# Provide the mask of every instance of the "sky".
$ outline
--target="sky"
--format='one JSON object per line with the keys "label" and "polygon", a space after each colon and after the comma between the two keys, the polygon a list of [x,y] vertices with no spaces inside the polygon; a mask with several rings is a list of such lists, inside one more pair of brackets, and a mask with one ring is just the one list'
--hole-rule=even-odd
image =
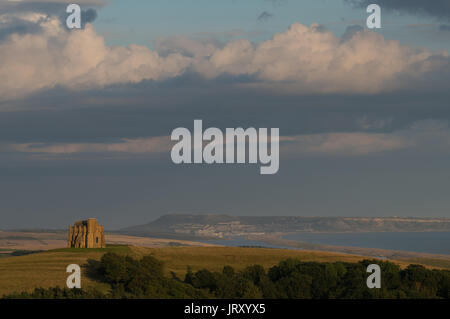
{"label": "sky", "polygon": [[[64,228],[76,220],[95,217],[110,230],[149,222],[165,214],[218,214],[264,216],[395,216],[450,217],[450,127],[450,2],[443,0],[378,0],[382,14],[382,28],[369,30],[366,26],[368,0],[173,0],[169,1],[77,0],[83,11],[83,29],[70,31],[65,24],[67,0],[0,1],[0,194],[0,229],[39,228]],[[276,175],[259,175],[259,164],[176,165],[171,161],[170,133],[177,127],[193,128],[194,119],[202,119],[205,127],[230,128],[280,128],[280,169]]]}

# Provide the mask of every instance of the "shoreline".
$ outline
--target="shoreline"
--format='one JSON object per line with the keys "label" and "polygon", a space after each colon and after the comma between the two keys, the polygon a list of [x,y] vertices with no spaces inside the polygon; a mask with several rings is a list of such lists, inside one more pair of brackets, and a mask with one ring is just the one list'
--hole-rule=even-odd
{"label": "shoreline", "polygon": [[292,240],[281,238],[287,234],[281,233],[261,236],[248,236],[247,239],[260,241],[272,245],[279,245],[291,247],[295,249],[299,249],[319,251],[341,253],[364,256],[389,260],[399,260],[413,263],[415,262],[433,266],[441,267],[446,269],[450,269],[450,255],[406,251],[402,250],[395,250],[375,248],[369,248],[350,246],[341,246],[321,244],[315,244]]}

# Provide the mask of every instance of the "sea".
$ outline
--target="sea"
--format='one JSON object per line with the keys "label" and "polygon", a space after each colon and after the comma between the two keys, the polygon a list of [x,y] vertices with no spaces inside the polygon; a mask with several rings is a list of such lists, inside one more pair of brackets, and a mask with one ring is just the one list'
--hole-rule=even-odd
{"label": "sea", "polygon": [[[373,248],[406,251],[422,253],[426,253],[450,255],[450,232],[357,232],[353,233],[298,233],[284,236],[282,238],[306,243],[339,246],[345,246],[367,248]],[[215,244],[229,246],[245,246],[275,248],[293,249],[293,247],[287,246],[269,244],[261,241],[248,240],[241,237],[236,237],[231,239],[204,241]]]}
{"label": "sea", "polygon": [[367,232],[362,233],[298,233],[285,236],[282,238],[308,243],[321,244],[339,246],[350,246],[366,248],[373,248],[408,251],[414,252],[440,254],[450,255],[450,232]]}

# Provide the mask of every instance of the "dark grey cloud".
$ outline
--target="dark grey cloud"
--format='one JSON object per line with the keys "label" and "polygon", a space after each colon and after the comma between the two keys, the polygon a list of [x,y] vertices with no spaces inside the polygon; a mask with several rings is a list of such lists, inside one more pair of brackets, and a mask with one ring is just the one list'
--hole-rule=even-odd
{"label": "dark grey cloud", "polygon": [[[291,160],[281,157],[279,174],[261,177],[255,165],[173,165],[168,152],[157,158],[127,157],[90,158],[71,156],[41,160],[28,154],[0,154],[0,181],[2,228],[47,227],[64,227],[76,218],[97,217],[110,229],[147,222],[165,213],[218,213],[244,215],[389,216],[448,216],[449,158],[420,150],[360,157],[314,157]],[[119,85],[104,90],[75,92],[59,89],[38,93],[20,102],[27,110],[0,113],[0,143],[55,142],[110,142],[124,137],[133,138],[167,135],[176,127],[192,128],[194,119],[203,119],[205,127],[279,127],[282,135],[334,132],[387,132],[404,128],[419,120],[430,118],[450,121],[449,93],[429,94],[414,92],[373,95],[282,95],[236,87],[234,80],[224,78],[208,81],[191,74],[163,83],[145,81],[139,84]]]}
{"label": "dark grey cloud", "polygon": [[439,27],[439,31],[446,32],[450,32],[450,25],[440,25]]}
{"label": "dark grey cloud", "polygon": [[[161,83],[146,81],[137,84],[117,85],[102,90],[82,91],[73,91],[57,88],[44,92],[37,93],[22,100],[0,103],[10,105],[13,111],[2,112],[0,118],[0,143],[29,143],[36,142],[45,143],[114,142],[122,138],[143,138],[168,135],[176,127],[191,127],[194,119],[203,119],[206,125],[222,128],[231,127],[280,127],[282,135],[292,135],[358,131],[387,132],[408,127],[411,123],[430,118],[450,121],[450,112],[448,108],[449,93],[413,93],[381,94],[376,96],[354,95],[280,95],[260,90],[252,90],[236,85],[236,79],[224,78],[213,80],[206,80],[195,74],[187,74],[176,79]],[[383,126],[379,123],[390,123]]]}
{"label": "dark grey cloud", "polygon": [[345,32],[341,38],[341,42],[344,42],[350,40],[353,36],[359,32],[363,32],[364,30],[364,28],[362,26],[358,25],[352,25],[347,27]]}
{"label": "dark grey cloud", "polygon": [[11,17],[13,18],[0,22],[0,42],[5,40],[13,34],[22,34],[39,33],[42,29],[39,22],[33,22],[21,19],[16,17]]}
{"label": "dark grey cloud", "polygon": [[[26,1],[22,2],[12,2],[0,3],[0,14],[8,14],[21,13],[28,12],[45,14],[49,16],[58,16],[63,23],[65,23],[67,16],[66,9],[69,2],[50,2],[42,1],[29,2]],[[82,26],[84,27],[86,23],[92,23],[97,19],[98,15],[97,10],[100,6],[98,1],[94,1],[90,2],[88,1],[84,3],[79,3],[82,10],[81,13]],[[23,29],[23,25],[19,27]]]}
{"label": "dark grey cloud", "polygon": [[24,1],[16,2],[10,1],[5,2],[1,1],[0,4],[0,13],[4,14],[8,14],[22,12],[26,12],[43,13],[51,15],[57,15],[61,13],[61,12],[65,12],[67,5],[66,3],[48,2],[44,1],[40,2],[32,2]]}
{"label": "dark grey cloud", "polygon": [[[40,33],[42,30],[41,23],[45,21],[48,18],[44,17],[37,21],[33,21],[25,20],[14,16],[12,16],[0,22],[0,42],[7,40],[11,35],[16,34],[33,34]],[[87,23],[91,23],[95,21],[98,15],[96,9],[90,8],[86,10],[82,10],[81,15],[82,28],[84,28]],[[59,17],[64,26],[67,17],[65,13],[60,12]]]}
{"label": "dark grey cloud", "polygon": [[381,6],[382,9],[386,9],[398,11],[416,15],[428,16],[436,18],[442,20],[450,20],[450,0],[379,0],[375,1],[371,0],[343,0],[346,2],[351,4],[355,7],[361,8],[362,7],[366,7],[370,4],[375,3]]}
{"label": "dark grey cloud", "polygon": [[95,21],[97,19],[98,15],[96,10],[92,8],[90,8],[84,11],[83,9],[81,14],[82,22],[82,23],[86,24],[87,23],[91,23]]}
{"label": "dark grey cloud", "polygon": [[[242,215],[363,215],[448,216],[449,158],[420,150],[353,158],[307,158],[300,160],[282,160],[279,174],[261,178],[255,166],[175,166],[166,152],[156,159],[133,157],[90,158],[70,157],[41,160],[28,154],[0,153],[0,182],[2,227],[64,227],[76,218],[97,217],[108,227],[120,228],[129,225],[143,223],[166,213],[222,213]],[[114,142],[121,138],[137,138],[167,135],[177,126],[192,128],[194,119],[203,119],[206,127],[279,127],[282,135],[331,133],[336,132],[389,132],[409,127],[412,123],[426,119],[450,120],[448,89],[437,92],[410,91],[372,95],[347,95],[281,94],[239,86],[256,80],[250,76],[221,76],[209,81],[195,74],[187,73],[162,83],[145,81],[135,84],[113,85],[101,90],[73,91],[59,87],[40,92],[21,100],[0,102],[0,143],[29,143]],[[440,85],[448,86],[448,58],[434,57],[429,61],[442,66],[442,75],[434,73],[420,83],[433,89]],[[3,34],[39,32],[39,28],[14,20]],[[343,40],[353,37],[363,27],[349,26]],[[93,22],[97,12],[84,9],[84,22]],[[168,51],[178,49],[175,41],[160,46]],[[43,13],[55,7],[42,7]],[[4,112],[4,106],[14,111]]]}
{"label": "dark grey cloud", "polygon": [[273,17],[275,16],[273,14],[266,11],[262,12],[258,17],[257,20],[261,22],[265,22],[272,18]]}
{"label": "dark grey cloud", "polygon": [[30,0],[12,1],[4,0],[0,0],[0,12],[3,13],[22,12],[29,11],[34,12],[55,13],[59,12],[67,7],[70,3],[75,3],[80,4],[81,8],[85,8],[94,7],[99,8],[106,4],[104,1],[96,0],[80,0],[76,1],[66,0],[57,1],[55,0],[51,1],[39,0],[32,1]]}
{"label": "dark grey cloud", "polygon": [[[97,10],[93,8],[83,9],[82,7],[81,14],[81,28],[83,28],[84,29],[87,23],[91,23],[95,21],[97,19],[98,15]],[[59,14],[59,17],[63,25],[66,25],[66,21],[69,14],[64,10],[63,12]]]}

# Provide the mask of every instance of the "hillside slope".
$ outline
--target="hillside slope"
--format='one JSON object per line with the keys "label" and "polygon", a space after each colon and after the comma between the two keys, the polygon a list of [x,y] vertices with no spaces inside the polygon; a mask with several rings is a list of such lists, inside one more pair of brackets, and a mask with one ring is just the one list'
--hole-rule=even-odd
{"label": "hillside slope", "polygon": [[[77,264],[83,267],[82,287],[95,287],[103,291],[109,288],[105,285],[88,276],[86,265],[89,260],[99,260],[104,253],[110,251],[135,257],[140,257],[150,254],[164,262],[167,276],[173,271],[178,277],[183,278],[189,265],[194,271],[204,268],[213,271],[221,271],[226,264],[238,269],[242,269],[248,265],[259,264],[266,268],[276,265],[280,261],[287,258],[295,258],[305,261],[332,262],[337,261],[356,262],[366,258],[362,256],[316,251],[231,247],[173,247],[153,248],[129,246],[110,246],[104,249],[57,249],[25,256],[13,257],[0,259],[0,295],[23,291],[30,291],[37,287],[52,287],[57,286],[64,287],[67,278],[66,267],[70,264]],[[396,262],[403,267],[408,266],[407,262]]]}

